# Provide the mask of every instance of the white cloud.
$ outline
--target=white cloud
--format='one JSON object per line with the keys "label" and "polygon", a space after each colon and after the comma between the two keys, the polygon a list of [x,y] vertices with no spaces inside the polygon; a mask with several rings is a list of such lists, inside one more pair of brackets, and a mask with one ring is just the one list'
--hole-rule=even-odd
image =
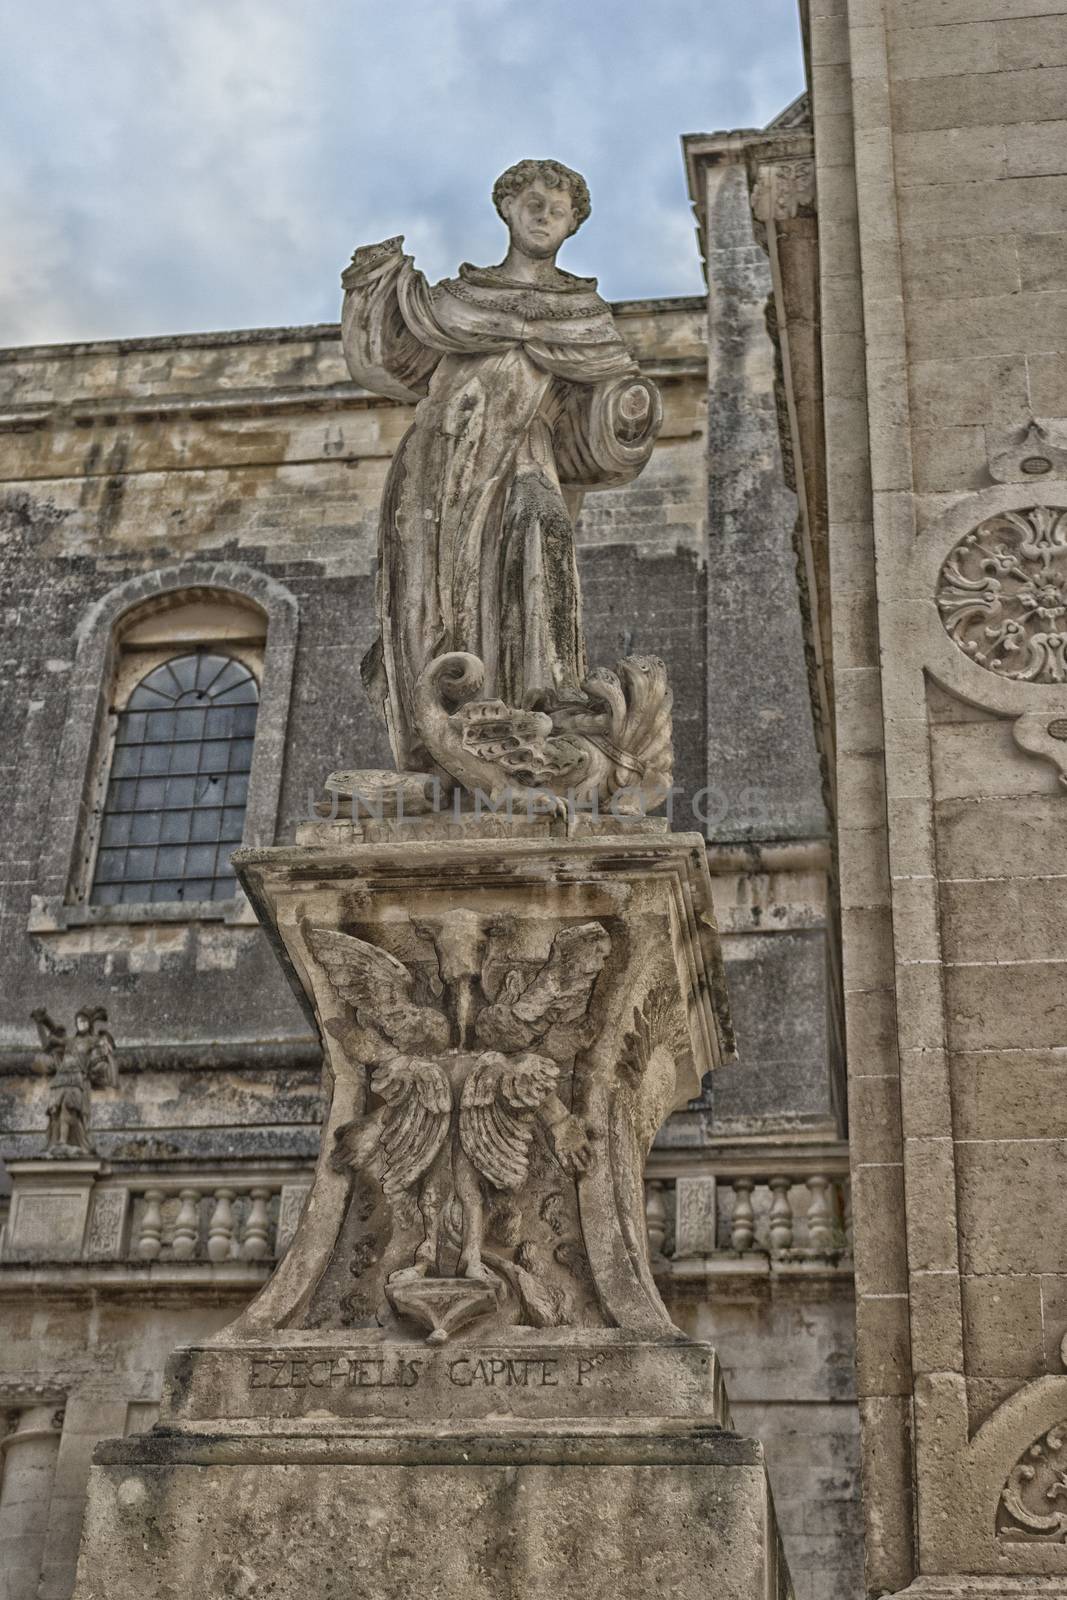
{"label": "white cloud", "polygon": [[794,0],[603,0],[393,0],[325,0],[315,9],[282,0],[111,0],[73,9],[67,0],[37,0],[8,18],[6,60],[13,77],[0,102],[0,339],[4,343],[333,319],[337,312],[339,271],[355,244],[400,231],[432,277],[453,271],[459,259],[498,260],[504,239],[488,198],[494,176],[523,155],[554,155],[585,172],[593,192],[594,214],[563,259],[573,270],[595,272],[612,297],[700,292],[700,276],[677,139],[692,128],[760,125],[792,98],[802,82]]}

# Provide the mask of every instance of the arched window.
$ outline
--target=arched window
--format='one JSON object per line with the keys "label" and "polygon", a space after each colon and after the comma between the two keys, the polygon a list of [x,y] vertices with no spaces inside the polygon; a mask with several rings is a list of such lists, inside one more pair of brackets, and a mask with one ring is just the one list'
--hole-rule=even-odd
{"label": "arched window", "polygon": [[[84,618],[68,694],[66,716],[43,824],[38,893],[32,896],[28,928],[40,937],[87,925],[189,921],[248,922],[252,915],[228,867],[235,844],[266,845],[275,841],[298,629],[298,608],[294,596],[276,580],[237,562],[184,562],[179,566],[138,573],[99,598]],[[233,676],[197,679],[201,657],[236,663]],[[195,664],[174,677],[166,669],[190,658]],[[198,721],[183,714],[203,711],[203,733]],[[243,831],[238,839],[238,812],[243,810]]]}
{"label": "arched window", "polygon": [[153,668],[137,682],[118,716],[90,898],[92,904],[232,900],[237,888],[228,857],[242,839],[259,698],[257,681],[248,664],[219,648],[207,647],[177,655]]}

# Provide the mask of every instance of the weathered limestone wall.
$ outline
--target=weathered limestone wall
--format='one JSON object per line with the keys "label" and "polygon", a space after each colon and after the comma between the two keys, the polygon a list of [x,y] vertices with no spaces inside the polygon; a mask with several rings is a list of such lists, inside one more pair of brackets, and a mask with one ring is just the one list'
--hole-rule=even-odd
{"label": "weathered limestone wall", "polygon": [[1048,0],[811,0],[810,37],[818,196],[837,720],[841,881],[857,1264],[858,1346],[869,1586],[875,1594],[917,1581],[914,1593],[972,1593],[961,1574],[1019,1578],[1057,1593],[1067,1579],[1061,1518],[1046,1493],[1063,1465],[1056,1429],[1067,1409],[1061,1340],[1067,1328],[1066,1261],[1057,1211],[1063,1130],[1057,1105],[1067,1033],[1061,905],[1063,634],[1062,510],[1067,507],[1063,249],[1067,226],[1062,109],[1067,55],[1067,4]]}
{"label": "weathered limestone wall", "polygon": [[[12,1600],[66,1600],[72,1591],[91,1454],[99,1439],[146,1431],[156,1418],[165,1358],[176,1344],[207,1337],[232,1319],[249,1294],[249,1282],[263,1279],[264,1270],[231,1268],[232,1283],[147,1288],[143,1282],[112,1283],[110,1294],[80,1294],[72,1273],[65,1293],[54,1283],[52,1293],[25,1281],[0,1284],[0,1310],[5,1332],[0,1401],[11,1408],[12,1430],[5,1439],[4,1474],[0,1486],[0,1561]],[[52,1397],[43,1404],[34,1388]]]}

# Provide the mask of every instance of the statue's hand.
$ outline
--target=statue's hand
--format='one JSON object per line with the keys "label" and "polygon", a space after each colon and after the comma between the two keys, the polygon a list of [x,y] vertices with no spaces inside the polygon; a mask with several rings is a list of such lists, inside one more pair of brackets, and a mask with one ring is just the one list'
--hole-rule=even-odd
{"label": "statue's hand", "polygon": [[552,1126],[550,1130],[553,1148],[562,1168],[568,1172],[583,1174],[590,1170],[594,1163],[595,1154],[589,1134],[581,1122],[571,1114]]}
{"label": "statue's hand", "polygon": [[342,274],[341,283],[346,289],[366,279],[378,268],[398,255],[403,254],[403,236],[394,236],[386,240],[357,248],[353,255],[349,265]]}

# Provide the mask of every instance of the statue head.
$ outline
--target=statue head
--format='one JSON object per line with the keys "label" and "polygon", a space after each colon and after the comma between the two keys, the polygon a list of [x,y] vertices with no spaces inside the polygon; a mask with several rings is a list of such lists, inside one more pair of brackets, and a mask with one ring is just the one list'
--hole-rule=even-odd
{"label": "statue head", "polygon": [[82,1009],[78,1011],[75,1016],[75,1030],[77,1034],[84,1035],[91,1031],[92,1017],[90,1011]]}
{"label": "statue head", "polygon": [[496,181],[493,191],[493,204],[508,227],[512,242],[523,254],[534,259],[552,259],[564,241],[579,228],[591,211],[588,187],[580,174],[553,160],[524,160],[507,169]]}

